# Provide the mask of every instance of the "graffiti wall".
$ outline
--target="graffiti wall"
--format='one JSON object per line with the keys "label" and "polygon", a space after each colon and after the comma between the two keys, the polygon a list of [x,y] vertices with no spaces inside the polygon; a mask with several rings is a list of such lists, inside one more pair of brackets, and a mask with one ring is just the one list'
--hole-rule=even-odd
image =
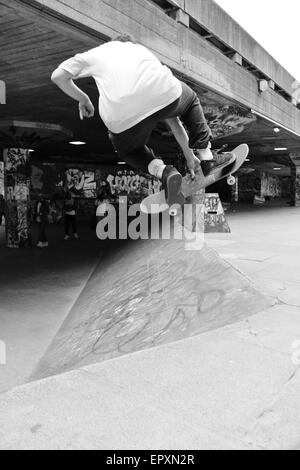
{"label": "graffiti wall", "polygon": [[265,172],[262,172],[261,177],[261,196],[264,197],[269,197],[273,199],[274,198],[281,197],[282,195],[281,178],[278,177]]}
{"label": "graffiti wall", "polygon": [[239,202],[253,203],[255,197],[271,199],[280,198],[288,198],[290,195],[290,178],[277,176],[267,172],[254,171],[254,172],[247,174],[241,174],[239,177]]}
{"label": "graffiti wall", "polygon": [[0,195],[3,195],[4,197],[4,163],[2,162],[0,162]]}
{"label": "graffiti wall", "polygon": [[130,204],[140,202],[143,198],[161,190],[161,182],[140,172],[128,170],[111,169],[107,171],[99,170],[98,177],[100,185],[108,184],[112,198],[112,200],[117,200],[125,196],[128,198]]}
{"label": "graffiti wall", "polygon": [[30,197],[30,181],[28,175],[27,163],[29,156],[29,151],[20,149],[10,149],[4,151],[4,168],[5,190],[5,194],[7,215],[6,219],[7,233],[7,243],[8,247],[17,248],[27,243],[30,239],[30,216],[29,211]]}
{"label": "graffiti wall", "polygon": [[95,198],[97,195],[97,184],[95,174],[95,170],[89,170],[78,168],[69,168],[65,170],[62,181],[60,181],[59,185],[62,186],[72,193],[75,196],[86,198]]}
{"label": "graffiti wall", "polygon": [[291,201],[294,206],[299,207],[300,207],[300,172],[299,167],[296,167],[296,166],[292,168],[292,201]]}
{"label": "graffiti wall", "polygon": [[230,233],[231,231],[226,218],[222,203],[220,199],[219,194],[209,193],[205,195],[205,233]]}
{"label": "graffiti wall", "polygon": [[91,199],[95,199],[103,186],[106,186],[109,190],[111,199],[115,201],[118,197],[127,196],[132,203],[143,197],[161,189],[161,184],[158,180],[150,178],[141,172],[113,167],[100,167],[92,166],[89,168],[85,168],[81,165],[77,167],[68,167],[58,166],[53,163],[33,163],[31,166],[31,185],[32,197],[36,197],[40,194],[50,198],[56,193],[66,191],[70,191],[79,198]]}
{"label": "graffiti wall", "polygon": [[74,166],[70,165],[58,165],[54,163],[35,162],[31,164],[31,190],[32,204],[33,210],[36,204],[35,202],[40,193],[50,201],[50,211],[51,215],[50,219],[54,222],[60,222],[62,218],[64,196],[66,191],[71,191],[77,200],[78,215],[80,220],[87,221],[92,217],[95,211],[95,201],[104,188],[107,195],[111,203],[117,204],[125,195],[128,199],[129,204],[134,204],[141,201],[142,198],[161,190],[161,182],[141,172],[127,169],[120,166],[116,167],[90,165],[86,167],[83,165]]}

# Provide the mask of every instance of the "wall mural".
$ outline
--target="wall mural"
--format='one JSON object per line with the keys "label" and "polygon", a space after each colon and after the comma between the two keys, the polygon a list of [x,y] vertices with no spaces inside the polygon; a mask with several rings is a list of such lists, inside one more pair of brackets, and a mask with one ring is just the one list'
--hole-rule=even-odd
{"label": "wall mural", "polygon": [[112,171],[104,172],[100,171],[99,177],[102,182],[107,182],[113,199],[117,199],[127,196],[130,204],[142,201],[141,199],[161,190],[161,182],[140,172],[132,170],[123,170],[113,169]]}
{"label": "wall mural", "polygon": [[220,199],[219,194],[212,193],[208,193],[205,197],[205,233],[230,233],[231,231],[226,218],[222,203]]}
{"label": "wall mural", "polygon": [[4,197],[4,163],[2,162],[0,162],[0,195],[3,195]]}
{"label": "wall mural", "polygon": [[292,204],[296,206],[296,207],[300,207],[300,168],[295,166],[291,169],[292,181],[292,189],[293,187],[292,196]]}
{"label": "wall mural", "polygon": [[137,171],[112,167],[105,167],[101,168],[94,166],[85,169],[81,164],[77,168],[58,166],[53,163],[33,163],[31,166],[31,184],[32,196],[36,198],[40,193],[49,198],[53,197],[57,193],[63,193],[63,191],[70,191],[79,198],[90,199],[95,199],[102,186],[106,185],[110,192],[112,201],[116,201],[119,197],[127,196],[131,203],[161,189],[161,183],[157,180]]}
{"label": "wall mural", "polygon": [[34,162],[31,165],[31,187],[32,209],[33,213],[36,206],[36,200],[41,194],[47,198],[50,202],[50,221],[54,223],[61,223],[63,216],[63,207],[64,195],[66,191],[71,191],[77,200],[78,216],[81,221],[87,222],[93,217],[95,210],[95,200],[105,185],[111,202],[116,204],[126,196],[130,205],[140,202],[142,198],[161,190],[161,182],[141,172],[120,167],[101,167],[94,165],[85,166],[85,165],[72,166],[52,163]]}
{"label": "wall mural", "polygon": [[86,198],[95,198],[97,195],[97,183],[95,177],[95,171],[91,171],[74,168],[70,168],[65,170],[64,176],[64,180],[60,182],[60,185],[64,187],[69,191],[76,196]]}
{"label": "wall mural", "polygon": [[282,195],[282,187],[281,180],[279,177],[263,172],[261,176],[261,196],[264,197],[269,197],[274,198],[281,197]]}
{"label": "wall mural", "polygon": [[215,105],[204,105],[203,108],[205,115],[212,132],[214,139],[225,137],[231,135],[237,134],[243,132],[247,126],[256,121],[256,117],[249,111],[238,106],[230,105],[225,105],[221,106]]}
{"label": "wall mural", "polygon": [[240,202],[253,203],[254,197],[263,198],[271,198],[271,199],[283,197],[289,197],[290,193],[290,177],[281,177],[265,172],[257,171],[247,174],[241,174],[239,177],[239,198]]}
{"label": "wall mural", "polygon": [[27,173],[27,163],[29,156],[29,150],[17,149],[4,150],[4,166],[5,192],[7,216],[6,220],[7,232],[7,246],[13,248],[17,248],[22,246],[31,240],[30,230],[30,216],[29,212],[30,196],[30,182]]}

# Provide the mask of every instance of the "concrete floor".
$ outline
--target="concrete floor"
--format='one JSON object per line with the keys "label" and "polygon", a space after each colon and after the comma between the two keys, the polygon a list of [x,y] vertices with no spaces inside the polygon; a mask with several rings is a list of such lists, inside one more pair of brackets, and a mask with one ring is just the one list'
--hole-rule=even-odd
{"label": "concrete floor", "polygon": [[18,388],[0,397],[0,449],[239,449],[300,449],[300,372],[300,209],[271,206],[244,209],[228,216],[232,235],[209,235],[206,242],[236,267],[253,279],[257,286],[276,301],[275,306],[243,321],[185,340],[136,353]]}
{"label": "concrete floor", "polygon": [[9,250],[5,248],[4,227],[0,227],[0,339],[6,343],[7,355],[7,362],[5,366],[0,366],[0,393],[25,382],[44,353],[74,303],[80,294],[101,256],[102,248],[94,233],[87,229],[81,229],[81,239],[77,241],[72,240],[68,242],[63,242],[63,229],[60,225],[49,229],[50,248],[46,250],[41,250],[35,247],[21,250]]}

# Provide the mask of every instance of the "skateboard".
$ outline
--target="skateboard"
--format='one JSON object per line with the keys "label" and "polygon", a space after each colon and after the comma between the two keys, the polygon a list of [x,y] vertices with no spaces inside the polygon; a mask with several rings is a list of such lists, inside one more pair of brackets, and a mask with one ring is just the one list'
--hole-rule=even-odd
{"label": "skateboard", "polygon": [[[234,174],[241,168],[249,154],[249,148],[247,144],[242,144],[236,148],[231,152],[226,153],[231,154],[232,158],[226,166],[222,168],[217,168],[205,176],[203,173],[201,168],[198,170],[194,179],[188,174],[183,178],[181,192],[185,199],[195,194],[202,189],[204,189],[222,179],[227,178],[227,183],[232,187],[236,181]],[[158,193],[149,196],[142,201],[140,206],[143,213],[148,214],[157,214],[169,210],[169,214],[176,217],[178,210],[176,207],[169,207],[168,203],[167,203],[164,189]]]}

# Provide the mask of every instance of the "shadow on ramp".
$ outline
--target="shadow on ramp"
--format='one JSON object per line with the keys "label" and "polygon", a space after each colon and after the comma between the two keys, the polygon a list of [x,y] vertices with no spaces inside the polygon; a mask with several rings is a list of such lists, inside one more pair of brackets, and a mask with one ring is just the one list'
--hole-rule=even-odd
{"label": "shadow on ramp", "polygon": [[172,240],[170,241],[149,241],[129,242],[121,244],[113,243],[105,258],[102,259],[31,378],[35,380],[58,374],[83,366],[111,359],[116,357],[190,337],[236,322],[261,311],[270,306],[272,302],[252,286],[250,280],[226,262],[214,251],[206,247],[199,251],[185,251],[183,242]]}

